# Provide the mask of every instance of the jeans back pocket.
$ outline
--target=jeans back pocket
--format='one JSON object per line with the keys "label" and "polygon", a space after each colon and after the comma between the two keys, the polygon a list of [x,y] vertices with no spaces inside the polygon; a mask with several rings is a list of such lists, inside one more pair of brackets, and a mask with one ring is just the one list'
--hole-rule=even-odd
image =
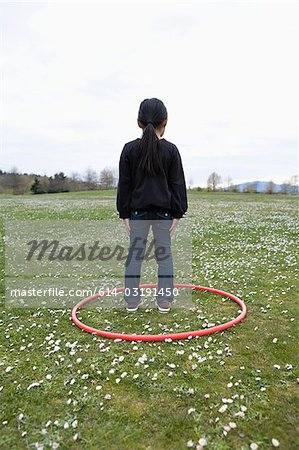
{"label": "jeans back pocket", "polygon": [[133,220],[137,219],[135,220],[142,219],[146,219],[147,211],[143,210],[132,210],[131,213],[131,219]]}
{"label": "jeans back pocket", "polygon": [[172,218],[171,213],[168,211],[162,212],[164,211],[160,211],[158,212],[157,210],[156,214],[158,219],[161,220],[171,220]]}

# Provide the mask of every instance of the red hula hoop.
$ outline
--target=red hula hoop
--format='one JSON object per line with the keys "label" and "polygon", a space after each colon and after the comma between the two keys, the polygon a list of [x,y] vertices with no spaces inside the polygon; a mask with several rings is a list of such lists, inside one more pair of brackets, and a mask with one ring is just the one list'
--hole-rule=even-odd
{"label": "red hula hoop", "polygon": [[[130,341],[158,341],[179,339],[183,339],[210,334],[224,330],[237,324],[246,316],[247,310],[245,303],[240,299],[234,295],[214,288],[184,284],[175,284],[174,287],[181,288],[189,288],[195,290],[201,290],[215,293],[229,298],[237,303],[241,306],[242,310],[239,316],[229,322],[206,329],[184,332],[167,334],[153,335],[124,334],[104,331],[93,328],[81,322],[77,317],[77,312],[82,306],[101,296],[104,296],[108,293],[96,294],[81,301],[72,309],[72,320],[78,327],[87,332],[111,339],[118,339]],[[140,286],[140,288],[152,288],[157,287],[157,284],[145,284]],[[117,288],[115,292],[123,292],[125,288]]]}

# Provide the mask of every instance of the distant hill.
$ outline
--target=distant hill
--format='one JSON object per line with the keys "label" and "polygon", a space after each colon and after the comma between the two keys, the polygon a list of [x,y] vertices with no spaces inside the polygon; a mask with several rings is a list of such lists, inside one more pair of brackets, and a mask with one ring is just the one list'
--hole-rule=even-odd
{"label": "distant hill", "polygon": [[249,191],[253,192],[264,193],[269,192],[269,187],[273,193],[290,193],[299,194],[299,186],[286,184],[277,184],[271,181],[271,187],[269,182],[263,181],[253,181],[251,182],[247,182],[235,185],[235,187],[228,187],[224,188],[225,191],[229,191],[233,190],[237,188],[238,192],[244,192]]}

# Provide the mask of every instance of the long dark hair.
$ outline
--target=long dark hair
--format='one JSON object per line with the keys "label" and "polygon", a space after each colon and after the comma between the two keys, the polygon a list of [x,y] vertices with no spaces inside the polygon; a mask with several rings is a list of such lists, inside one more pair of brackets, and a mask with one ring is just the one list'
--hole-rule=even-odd
{"label": "long dark hair", "polygon": [[143,133],[140,144],[140,148],[138,170],[140,170],[147,174],[154,176],[163,173],[163,167],[161,153],[159,150],[160,144],[159,139],[155,131],[155,130],[167,117],[167,111],[165,106],[162,101],[156,98],[149,99],[146,99],[142,101],[139,108],[138,119],[144,127]]}

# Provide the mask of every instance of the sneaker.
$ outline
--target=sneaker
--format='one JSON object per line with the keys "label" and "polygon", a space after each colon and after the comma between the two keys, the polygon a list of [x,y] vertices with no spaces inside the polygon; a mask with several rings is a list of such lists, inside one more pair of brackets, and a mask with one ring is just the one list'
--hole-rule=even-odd
{"label": "sneaker", "polygon": [[170,311],[171,304],[172,303],[167,300],[162,300],[162,301],[158,303],[157,301],[157,304],[159,312],[164,313],[166,313]]}
{"label": "sneaker", "polygon": [[126,311],[129,312],[136,312],[139,308],[139,307],[142,303],[142,301],[141,301],[137,303],[131,303],[133,304],[126,303]]}

